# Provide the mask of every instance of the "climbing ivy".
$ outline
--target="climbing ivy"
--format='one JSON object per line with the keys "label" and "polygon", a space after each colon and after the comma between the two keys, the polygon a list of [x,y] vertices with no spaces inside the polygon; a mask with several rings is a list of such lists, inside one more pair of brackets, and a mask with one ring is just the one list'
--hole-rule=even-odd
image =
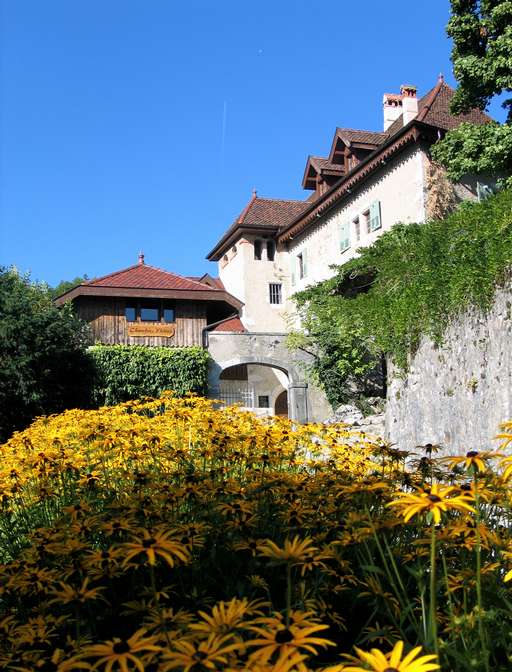
{"label": "climbing ivy", "polygon": [[95,373],[95,380],[92,392],[93,402],[98,405],[111,405],[124,401],[149,396],[157,397],[165,390],[173,390],[179,397],[189,392],[205,394],[207,387],[208,365],[208,352],[199,347],[176,348],[114,345],[98,345],[89,348],[88,352],[93,362]]}
{"label": "climbing ivy", "polygon": [[496,287],[509,278],[512,265],[512,190],[506,190],[478,204],[463,203],[449,217],[420,224],[399,224],[384,234],[371,246],[359,249],[359,256],[336,268],[334,277],[295,295],[294,299],[304,327],[290,338],[291,345],[311,350],[316,357],[312,372],[331,398],[338,401],[367,376],[372,367],[380,362],[383,353],[391,356],[395,364],[405,369],[422,336],[427,335],[440,344],[447,324],[463,309],[473,305],[483,310],[491,305]]}

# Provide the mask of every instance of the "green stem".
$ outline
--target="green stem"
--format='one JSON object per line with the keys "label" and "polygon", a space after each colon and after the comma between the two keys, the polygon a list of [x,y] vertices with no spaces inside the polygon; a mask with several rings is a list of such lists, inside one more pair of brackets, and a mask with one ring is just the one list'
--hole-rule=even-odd
{"label": "green stem", "polygon": [[436,536],[434,523],[432,520],[431,529],[430,567],[430,633],[432,641],[432,644],[437,655],[439,656],[439,650],[437,632],[437,616],[436,593]]}
{"label": "green stem", "polygon": [[286,601],[286,627],[288,628],[290,624],[291,601],[292,593],[291,565],[288,561],[287,566],[287,578]]}
{"label": "green stem", "polygon": [[489,672],[489,652],[487,644],[487,639],[482,618],[483,610],[483,606],[481,580],[481,540],[479,527],[480,521],[480,506],[476,473],[476,468],[474,468],[474,476],[473,478],[475,494],[475,505],[476,511],[475,520],[476,528],[475,526],[476,545],[475,549],[476,557],[476,586],[477,598],[479,635],[484,657],[485,672]]}

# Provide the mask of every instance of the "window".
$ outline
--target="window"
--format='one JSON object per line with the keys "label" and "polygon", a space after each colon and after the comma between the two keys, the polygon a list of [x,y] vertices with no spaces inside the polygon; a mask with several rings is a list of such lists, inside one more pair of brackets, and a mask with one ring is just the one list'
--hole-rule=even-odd
{"label": "window", "polygon": [[304,276],[304,262],[303,255],[301,252],[298,256],[297,254],[298,269],[299,279],[302,279]]}
{"label": "window", "polygon": [[269,283],[269,298],[270,304],[282,304],[282,283]]}
{"label": "window", "polygon": [[268,240],[266,245],[267,251],[267,260],[270,261],[274,261],[275,257],[275,250],[276,252],[275,242],[271,240]]}
{"label": "window", "polygon": [[139,321],[146,322],[154,322],[175,323],[175,309],[174,305],[166,301],[156,300],[140,300],[132,303],[128,303],[125,308],[125,317],[127,322],[135,322]]}
{"label": "window", "polygon": [[258,407],[261,408],[269,408],[270,406],[270,399],[268,395],[259,395],[258,398]]}
{"label": "window", "polygon": [[255,240],[254,243],[254,259],[257,260],[261,260],[262,256],[262,241],[260,240]]}
{"label": "window", "polygon": [[370,223],[370,211],[368,210],[362,213],[362,214],[364,225],[367,234],[371,232]]}
{"label": "window", "polygon": [[140,320],[146,322],[158,322],[160,319],[160,311],[159,302],[142,302],[140,309]]}
{"label": "window", "polygon": [[358,218],[357,216],[353,221],[353,225],[355,240],[359,241],[361,237],[360,222],[359,216]]}

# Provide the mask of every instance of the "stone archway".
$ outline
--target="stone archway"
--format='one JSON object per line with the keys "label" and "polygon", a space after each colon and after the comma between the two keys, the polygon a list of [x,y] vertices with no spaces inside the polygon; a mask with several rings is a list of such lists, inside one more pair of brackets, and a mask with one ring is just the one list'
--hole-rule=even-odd
{"label": "stone archway", "polygon": [[288,379],[288,415],[291,419],[301,422],[307,422],[310,418],[308,403],[307,384],[292,358],[291,354],[285,346],[283,334],[257,334],[222,332],[214,332],[208,334],[208,350],[210,355],[209,384],[210,395],[215,397],[215,393],[220,387],[220,376],[222,371],[230,367],[240,366],[245,364],[271,367],[285,373]]}

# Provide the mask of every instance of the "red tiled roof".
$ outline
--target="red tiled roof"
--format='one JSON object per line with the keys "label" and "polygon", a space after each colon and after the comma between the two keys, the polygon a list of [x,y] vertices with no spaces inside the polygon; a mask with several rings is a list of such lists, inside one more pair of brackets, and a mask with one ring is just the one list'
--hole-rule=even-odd
{"label": "red tiled roof", "polygon": [[184,277],[143,263],[140,263],[127,268],[104,276],[83,284],[84,286],[141,289],[189,290],[190,291],[198,290],[205,291],[219,291],[208,285],[200,282],[194,279]]}
{"label": "red tiled roof", "polygon": [[353,142],[377,146],[386,140],[386,133],[363,130],[344,128],[336,128],[336,135],[349,144]]}
{"label": "red tiled roof", "polygon": [[326,158],[311,156],[313,157],[309,157],[309,161],[314,168],[319,172],[323,171],[331,171],[339,173],[343,172],[344,168],[342,165],[333,163]]}
{"label": "red tiled roof", "polygon": [[228,332],[245,333],[246,330],[239,317],[232,317],[225,320],[214,326],[210,331]]}
{"label": "red tiled roof", "polygon": [[[450,104],[456,91],[440,78],[436,85],[428,92],[423,97],[418,100],[418,114],[415,118],[416,121],[420,121],[445,130],[449,130],[455,128],[463,122],[470,122],[476,124],[482,124],[487,123],[493,119],[480,110],[476,109],[472,110],[467,114],[455,115],[450,112]],[[403,128],[403,115],[400,115],[387,130],[386,135],[389,138]]]}
{"label": "red tiled roof", "polygon": [[266,229],[272,232],[286,228],[294,219],[307,209],[308,205],[305,201],[262,198],[253,194],[251,199],[239,216],[228,229],[219,242],[207,256],[208,259],[218,259],[234,240],[231,239],[242,229]]}

